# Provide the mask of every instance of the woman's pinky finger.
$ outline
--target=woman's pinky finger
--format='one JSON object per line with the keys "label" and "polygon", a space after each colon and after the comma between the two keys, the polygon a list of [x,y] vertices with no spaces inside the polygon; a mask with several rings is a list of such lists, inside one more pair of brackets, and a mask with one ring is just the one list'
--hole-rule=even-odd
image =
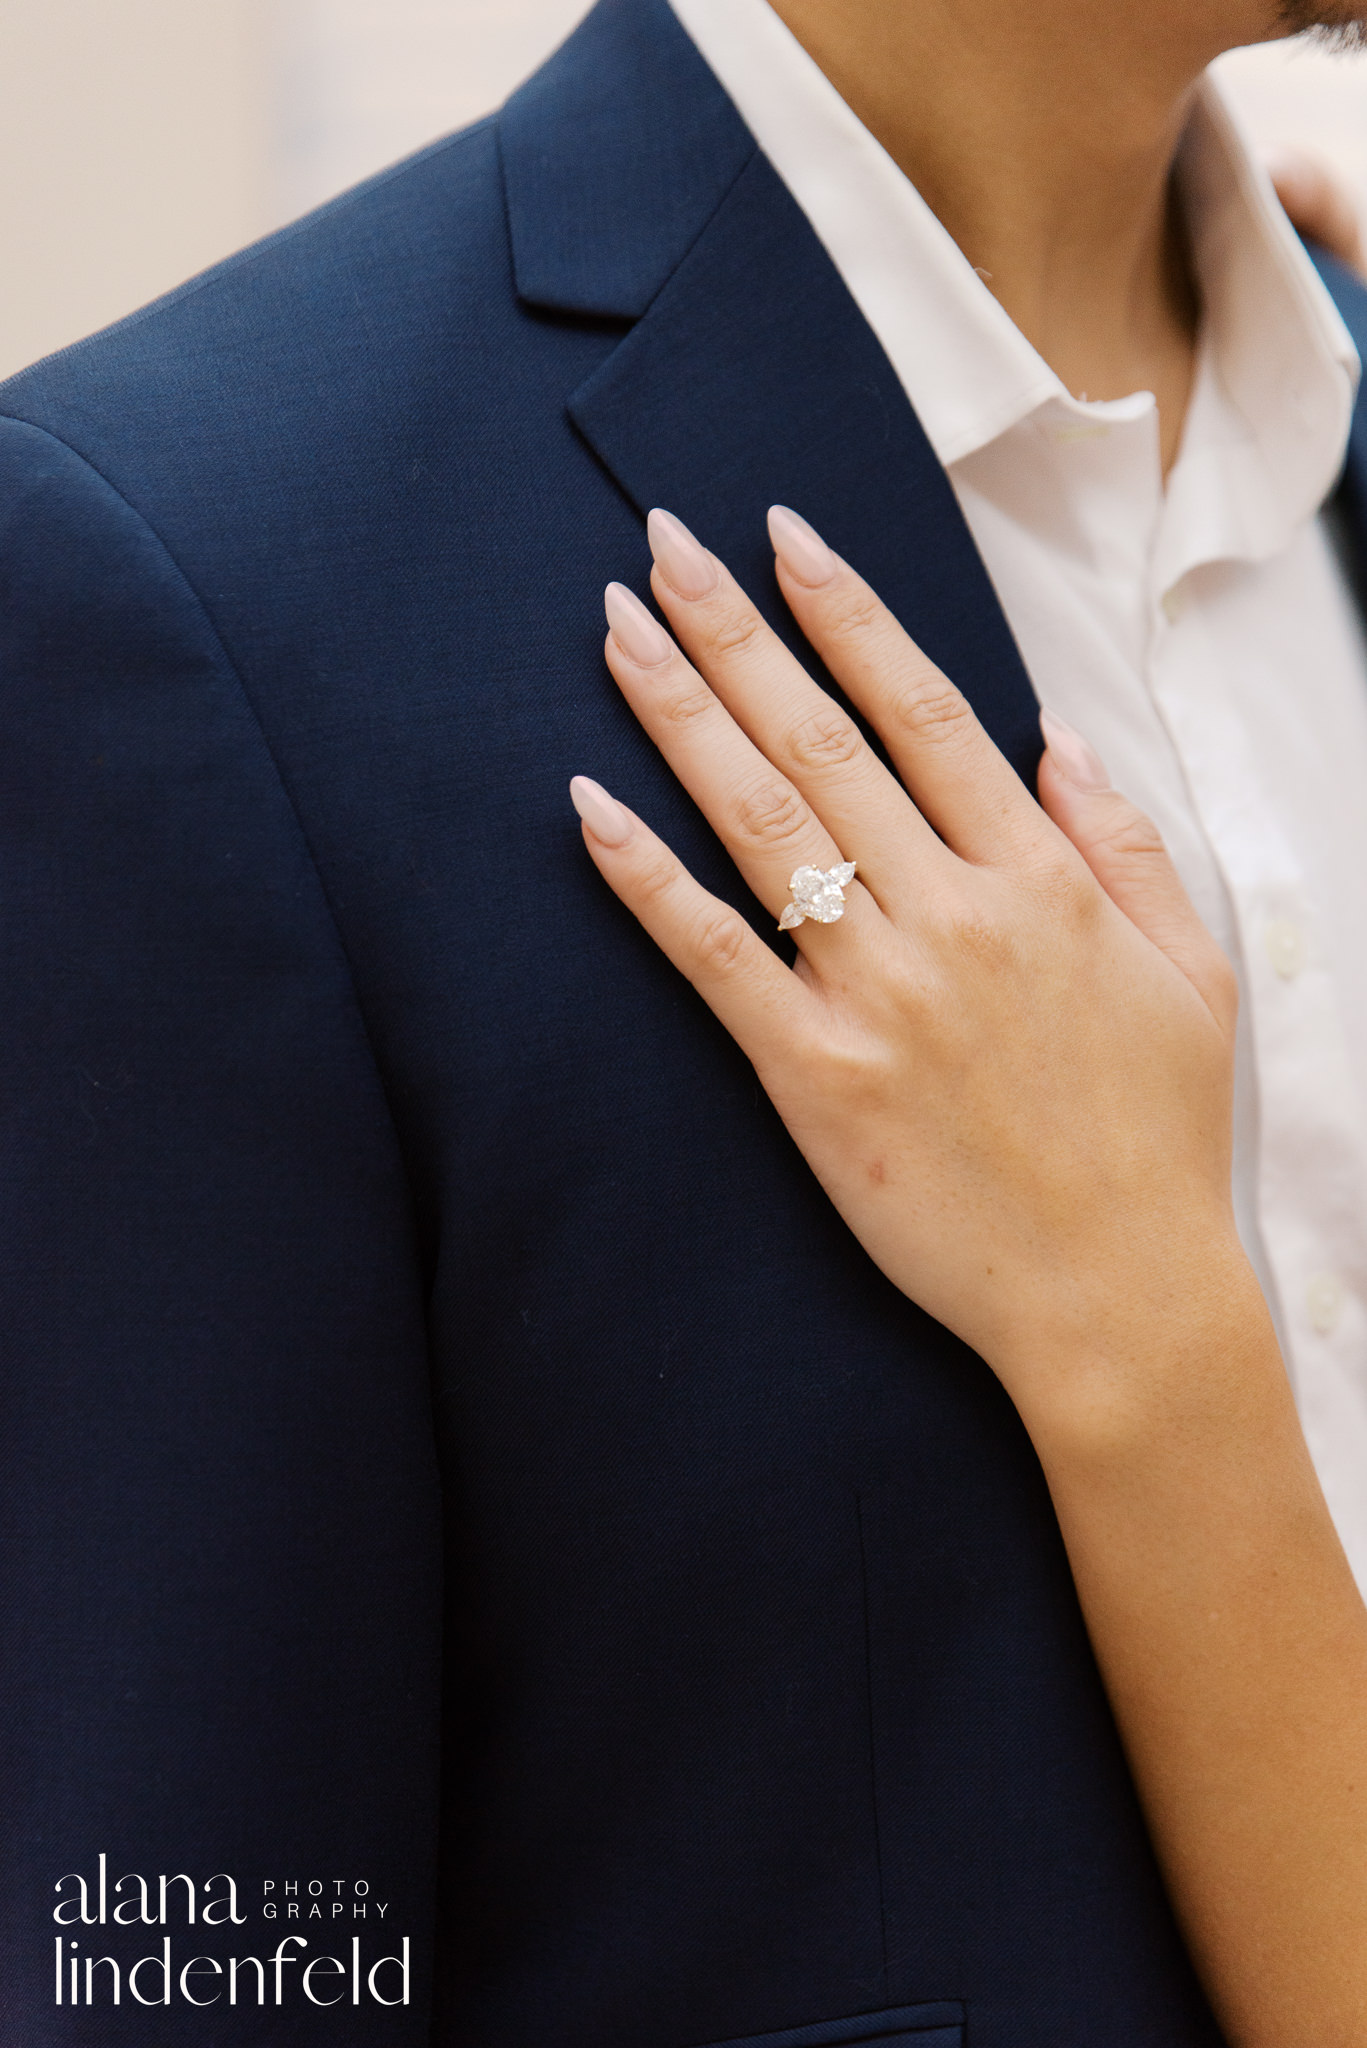
{"label": "woman's pinky finger", "polygon": [[751,1060],[759,1060],[799,1026],[816,998],[756,934],[740,913],[701,887],[667,846],[628,810],[588,777],[576,776],[570,784],[571,799],[583,823],[586,848],[605,879],[670,961],[690,981]]}

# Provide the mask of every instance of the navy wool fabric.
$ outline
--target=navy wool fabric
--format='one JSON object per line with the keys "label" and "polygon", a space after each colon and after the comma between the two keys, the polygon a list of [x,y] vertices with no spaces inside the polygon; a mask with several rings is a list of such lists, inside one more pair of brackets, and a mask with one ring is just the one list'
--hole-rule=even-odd
{"label": "navy wool fabric", "polygon": [[[931,2048],[1208,2048],[1219,2040],[1166,1905],[1033,1451],[989,1371],[883,1282],[826,1204],[736,1051],[593,874],[565,795],[572,772],[596,774],[662,829],[709,885],[742,899],[725,857],[626,714],[601,662],[603,582],[647,585],[643,509],[668,504],[730,560],[786,634],[762,525],[770,501],[794,503],[867,573],[1032,776],[1035,710],[1019,657],[944,478],[884,359],[819,246],[661,0],[608,0],[507,109],[0,391],[0,1325],[4,1351],[3,2036],[18,2043],[439,2043],[462,2048],[639,2048],[923,2041]],[[213,2013],[109,2001],[56,2003],[54,1955],[266,1957],[294,1933],[282,1979],[191,1978]],[[241,1923],[143,1922],[54,1928],[54,1884],[106,1871],[238,1880]],[[361,1979],[328,2018],[301,1990],[308,1958],[395,1955],[410,1939],[409,2003],[381,2006]]]}

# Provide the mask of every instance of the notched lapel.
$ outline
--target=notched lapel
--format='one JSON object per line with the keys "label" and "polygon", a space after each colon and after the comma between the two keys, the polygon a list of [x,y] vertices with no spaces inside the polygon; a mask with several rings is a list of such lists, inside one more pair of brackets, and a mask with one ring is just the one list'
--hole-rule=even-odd
{"label": "notched lapel", "polygon": [[664,0],[602,0],[568,42],[503,110],[501,132],[514,276],[520,297],[546,311],[633,319],[627,338],[568,402],[576,426],[641,512],[658,503],[677,511],[736,570],[791,645],[801,644],[777,591],[763,523],[768,504],[785,501],[807,516],[868,578],[925,649],[963,688],[996,741],[1032,787],[1040,749],[1033,692],[996,596],[949,485],[887,360],[803,214],[759,151],[725,92]]}
{"label": "notched lapel", "polygon": [[578,314],[634,318],[644,311],[755,149],[755,141],[665,0],[601,0],[559,51],[508,101],[499,122],[514,276],[519,295],[529,304]]}
{"label": "notched lapel", "polygon": [[966,692],[996,742],[1032,787],[1040,751],[1035,698],[1005,617],[946,478],[883,352],[801,212],[764,158],[755,154],[647,312],[616,350],[570,400],[571,417],[623,489],[642,511],[659,503],[676,512],[735,570],[792,646],[802,645],[774,583],[764,521],[770,503],[787,502],[806,517],[865,575],[922,646]]}

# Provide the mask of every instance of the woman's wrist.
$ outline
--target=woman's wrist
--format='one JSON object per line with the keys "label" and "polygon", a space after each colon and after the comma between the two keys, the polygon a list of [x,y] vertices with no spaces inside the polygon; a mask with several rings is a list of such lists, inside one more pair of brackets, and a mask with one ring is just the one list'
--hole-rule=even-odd
{"label": "woman's wrist", "polygon": [[1075,1285],[1061,1279],[1023,1304],[991,1362],[1017,1406],[1043,1460],[1093,1460],[1132,1455],[1173,1429],[1226,1432],[1251,1404],[1261,1412],[1284,1409],[1294,1422],[1294,1409],[1269,1309],[1230,1218],[1190,1218],[1179,1233],[1165,1233],[1163,1242],[1127,1247],[1125,1255],[1087,1265]]}
{"label": "woman's wrist", "polygon": [[1089,1635],[1177,1913],[1230,2040],[1256,2048],[1307,2048],[1310,2043],[1359,2041],[1367,1997],[1367,1778],[1367,1618],[1310,1460],[1266,1306],[1240,1248],[1217,1235],[1191,1243],[1196,1254],[1101,1318],[1100,1339],[1055,1358],[1053,1379],[1032,1359],[1026,1377],[1027,1419],[1053,1500]]}

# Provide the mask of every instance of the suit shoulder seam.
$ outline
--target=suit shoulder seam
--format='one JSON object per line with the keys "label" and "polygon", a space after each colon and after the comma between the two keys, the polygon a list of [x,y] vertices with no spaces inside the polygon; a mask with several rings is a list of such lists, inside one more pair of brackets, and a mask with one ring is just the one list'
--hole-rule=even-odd
{"label": "suit shoulder seam", "polygon": [[384,1074],[357,985],[354,964],[310,836],[287,778],[283,773],[251,691],[209,607],[166,540],[143,511],[133,503],[105,471],[74,444],[47,427],[7,411],[0,411],[0,421],[26,428],[65,450],[119,502],[153,541],[207,629],[247,713],[293,821],[317,887],[326,918],[346,970],[351,996],[366,1047],[386,1102],[392,1125],[394,1121]]}

